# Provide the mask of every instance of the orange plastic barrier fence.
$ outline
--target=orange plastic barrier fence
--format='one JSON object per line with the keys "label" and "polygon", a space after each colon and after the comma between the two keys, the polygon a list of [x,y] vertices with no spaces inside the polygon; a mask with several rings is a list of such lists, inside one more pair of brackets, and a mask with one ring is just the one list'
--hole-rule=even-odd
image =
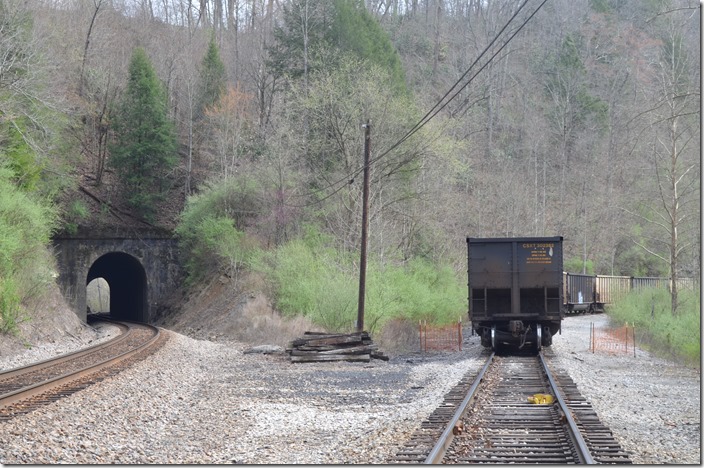
{"label": "orange plastic barrier fence", "polygon": [[460,320],[457,324],[439,327],[428,326],[426,320],[419,323],[420,350],[426,352],[430,350],[455,351],[461,351],[463,338],[462,333],[462,325]]}
{"label": "orange plastic barrier fence", "polygon": [[589,348],[592,353],[599,351],[605,352],[611,354],[627,354],[632,352],[634,357],[636,356],[635,328],[627,325],[614,329],[601,329],[595,328],[594,323],[591,323],[590,336],[590,346]]}

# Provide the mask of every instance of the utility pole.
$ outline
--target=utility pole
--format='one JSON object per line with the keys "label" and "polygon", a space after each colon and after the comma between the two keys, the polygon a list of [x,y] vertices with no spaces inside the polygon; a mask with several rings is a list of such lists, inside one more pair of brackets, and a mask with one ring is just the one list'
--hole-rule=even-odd
{"label": "utility pole", "polygon": [[362,332],[364,328],[365,285],[366,281],[367,248],[368,226],[369,194],[370,149],[371,137],[371,126],[369,118],[366,124],[362,125],[365,130],[364,161],[363,194],[362,221],[361,250],[360,266],[359,287],[358,313],[357,322],[357,332]]}

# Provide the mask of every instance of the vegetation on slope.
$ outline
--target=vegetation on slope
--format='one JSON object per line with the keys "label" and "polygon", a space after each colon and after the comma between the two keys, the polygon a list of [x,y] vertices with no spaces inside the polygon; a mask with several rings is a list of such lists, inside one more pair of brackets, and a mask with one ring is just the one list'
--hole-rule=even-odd
{"label": "vegetation on slope", "polygon": [[671,313],[671,297],[667,290],[655,289],[644,289],[631,292],[609,308],[608,313],[617,323],[634,326],[637,334],[638,346],[644,347],[658,355],[683,361],[689,365],[698,365],[701,361],[701,315],[700,290],[681,290],[679,296],[679,304],[677,315]]}
{"label": "vegetation on slope", "polygon": [[[325,236],[326,264],[317,265],[350,289],[359,244],[364,133],[360,125],[371,119],[372,151],[369,277],[413,276],[397,283],[443,284],[446,264],[461,278],[465,270],[464,236],[563,235],[571,269],[605,274],[695,276],[700,274],[700,163],[698,9],[683,0],[552,1],[531,16],[538,2],[491,1],[380,2],[303,0],[202,3],[201,9],[183,9],[178,1],[148,2],[67,2],[0,0],[0,148],[15,186],[37,200],[53,200],[62,183],[83,189],[62,193],[61,221],[65,227],[130,217],[138,225],[144,217],[172,225],[187,196],[192,195],[178,231],[194,282],[216,271],[236,276],[238,268],[261,268],[269,272],[281,305],[287,301],[272,265],[302,251],[308,228]],[[383,298],[378,324],[403,300],[371,287],[368,294]],[[134,93],[136,72],[130,66],[142,53],[145,82],[142,93]],[[494,36],[516,15],[506,31],[520,31],[514,40]],[[415,127],[427,110],[438,114],[421,128]],[[351,291],[340,306],[346,323]],[[171,189],[164,203],[157,203],[165,186]],[[671,314],[680,301],[673,293]]]}
{"label": "vegetation on slope", "polygon": [[17,187],[16,182],[17,174],[3,161],[5,157],[0,152],[0,333],[15,333],[18,324],[23,318],[21,304],[35,295],[43,293],[45,287],[54,280],[55,271],[53,258],[47,248],[56,217],[56,211],[44,200]]}
{"label": "vegetation on slope", "polygon": [[[359,282],[359,266],[355,255],[346,254],[334,248],[334,242],[312,229],[305,238],[289,242],[270,252],[264,253],[254,267],[264,272],[271,282],[274,301],[278,310],[289,316],[300,314],[328,330],[349,332],[355,330],[357,321]],[[389,320],[405,320],[413,324],[423,319],[432,324],[457,323],[466,313],[466,287],[449,266],[435,265],[426,260],[417,258],[404,265],[383,264],[378,258],[369,258],[367,267],[364,329],[373,333],[381,330]]]}

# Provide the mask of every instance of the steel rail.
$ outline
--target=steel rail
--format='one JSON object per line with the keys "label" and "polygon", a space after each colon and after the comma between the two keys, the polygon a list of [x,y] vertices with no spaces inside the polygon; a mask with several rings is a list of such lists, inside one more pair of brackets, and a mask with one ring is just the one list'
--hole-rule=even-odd
{"label": "steel rail", "polygon": [[568,432],[573,442],[576,449],[576,454],[582,464],[596,464],[586,443],[579,429],[569,408],[561,394],[559,387],[556,383],[543,356],[543,353],[539,353],[540,360],[543,367],[550,385],[554,392],[560,409],[565,416],[566,423],[568,428]]}
{"label": "steel rail", "polygon": [[486,372],[494,358],[496,352],[492,352],[485,364],[476,377],[466,396],[460,404],[452,418],[449,422],[442,434],[425,460],[423,464],[440,464],[447,450],[450,446],[454,438],[453,429],[462,417],[467,407],[474,397],[477,389],[483,379]]}
{"label": "steel rail", "polygon": [[[87,366],[76,371],[72,371],[62,375],[0,395],[0,408],[4,408],[23,400],[33,397],[63,385],[112,366],[136,354],[154,343],[160,336],[161,331],[157,327],[146,324],[138,324],[151,329],[154,333],[152,337],[140,345],[127,351],[94,364]],[[133,329],[131,325],[129,327],[130,331],[121,336],[129,335]],[[61,362],[64,356],[54,359],[58,362]],[[96,348],[91,351],[95,352]],[[97,346],[99,349],[103,347]]]}
{"label": "steel rail", "polygon": [[39,370],[53,366],[63,361],[63,362],[89,354],[101,349],[111,346],[127,338],[128,337],[129,325],[111,320],[101,319],[98,320],[108,322],[122,329],[120,334],[110,339],[92,346],[80,349],[79,350],[63,354],[23,366],[6,370],[0,372],[0,380],[21,375],[30,372]]}

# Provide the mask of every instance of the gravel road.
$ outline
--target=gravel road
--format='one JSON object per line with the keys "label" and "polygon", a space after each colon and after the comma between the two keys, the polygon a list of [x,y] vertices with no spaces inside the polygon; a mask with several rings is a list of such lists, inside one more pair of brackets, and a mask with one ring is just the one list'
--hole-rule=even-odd
{"label": "gravel road", "polygon": [[[148,362],[143,362],[110,379],[26,415],[0,424],[0,464],[103,464],[170,464],[193,463],[302,464],[385,463],[442,400],[444,395],[467,371],[479,369],[483,359],[477,336],[466,336],[463,352],[395,356],[388,362],[291,364],[284,355],[244,354],[248,347],[242,343],[198,341],[169,331],[171,338]],[[589,325],[606,326],[607,316],[567,317],[561,334],[554,337],[552,364],[566,369],[636,463],[700,463],[700,372],[657,359],[639,350],[636,358],[588,352]],[[65,351],[60,343],[0,361],[0,370]],[[108,337],[110,330],[102,330],[101,337]]]}

